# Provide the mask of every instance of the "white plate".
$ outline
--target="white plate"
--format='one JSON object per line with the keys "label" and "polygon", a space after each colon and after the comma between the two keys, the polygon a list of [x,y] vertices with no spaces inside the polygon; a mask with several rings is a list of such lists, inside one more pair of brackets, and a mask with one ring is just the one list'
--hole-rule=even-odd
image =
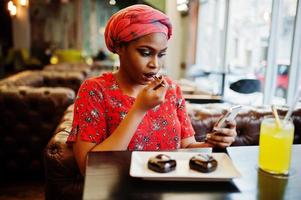
{"label": "white plate", "polygon": [[[218,164],[217,168],[215,171],[208,173],[203,173],[193,170],[189,169],[189,162],[190,158],[198,154],[203,154],[196,152],[151,152],[133,151],[131,157],[130,176],[150,180],[164,180],[168,181],[172,180],[185,181],[228,181],[233,178],[237,178],[241,176],[238,170],[236,169],[228,155],[224,153],[212,153],[211,155],[217,160]],[[147,164],[149,158],[159,154],[165,154],[176,160],[177,166],[175,170],[171,172],[165,173],[158,173],[148,169]]]}

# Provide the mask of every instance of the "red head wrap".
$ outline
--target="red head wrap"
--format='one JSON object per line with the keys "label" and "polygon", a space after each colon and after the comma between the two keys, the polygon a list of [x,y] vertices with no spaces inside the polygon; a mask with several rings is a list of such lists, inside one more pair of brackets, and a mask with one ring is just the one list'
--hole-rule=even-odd
{"label": "red head wrap", "polygon": [[166,15],[159,11],[148,6],[144,5],[133,5],[121,10],[113,15],[108,22],[105,31],[105,40],[107,47],[111,52],[115,53],[115,48],[119,46],[122,42],[129,42],[143,36],[147,35],[151,33],[157,33],[157,32],[166,34],[167,37],[170,38],[172,34],[172,29],[171,24],[169,19]]}

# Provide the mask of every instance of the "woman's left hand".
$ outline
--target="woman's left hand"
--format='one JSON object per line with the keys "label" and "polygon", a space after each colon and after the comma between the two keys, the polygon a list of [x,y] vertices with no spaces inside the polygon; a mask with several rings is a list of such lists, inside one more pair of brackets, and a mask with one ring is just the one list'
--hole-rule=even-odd
{"label": "woman's left hand", "polygon": [[212,133],[208,133],[206,139],[207,137],[207,141],[206,142],[211,144],[215,146],[215,147],[219,147],[224,148],[229,147],[235,140],[236,135],[237,137],[236,127],[236,123],[233,119],[233,121],[226,121],[227,126],[226,127],[228,128],[220,128],[214,127]]}

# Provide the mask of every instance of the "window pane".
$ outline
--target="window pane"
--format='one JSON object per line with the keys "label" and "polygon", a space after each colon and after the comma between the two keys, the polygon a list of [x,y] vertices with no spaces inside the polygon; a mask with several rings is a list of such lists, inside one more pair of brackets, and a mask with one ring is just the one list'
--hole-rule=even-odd
{"label": "window pane", "polygon": [[198,34],[198,43],[197,54],[196,63],[204,70],[209,71],[214,71],[218,70],[221,63],[220,54],[222,53],[221,50],[222,35],[224,28],[224,0],[220,0],[218,1],[204,1],[200,3],[199,11]]}
{"label": "window pane", "polygon": [[[234,103],[260,105],[263,101],[263,92],[266,76],[267,61],[270,35],[272,6],[273,0],[231,0],[229,14],[228,27],[225,27],[225,14],[226,0],[212,0],[208,1],[200,1],[198,37],[197,50],[196,65],[188,69],[188,75],[197,77],[195,80],[197,85],[216,94],[221,94],[222,89],[222,74],[226,73],[224,99],[229,102]],[[280,20],[278,24],[280,31],[278,41],[276,62],[277,78],[275,76],[275,95],[270,91],[265,91],[272,99],[271,103],[278,104],[284,104],[287,94],[290,66],[290,60],[294,27],[297,0],[283,0],[280,9]],[[224,47],[223,44],[226,31],[227,31],[226,60],[226,64],[223,64]],[[204,88],[206,84],[207,88]]]}
{"label": "window pane", "polygon": [[228,43],[227,53],[228,73],[226,77],[225,94],[225,99],[230,102],[244,104],[253,104],[257,105],[262,104],[262,90],[264,82],[265,70],[267,59],[268,46],[271,18],[272,0],[232,0],[230,5],[229,22]]}
{"label": "window pane", "polygon": [[198,26],[196,54],[196,63],[187,70],[186,74],[186,78],[193,79],[196,85],[197,92],[203,93],[216,94],[221,94],[222,79],[221,72],[223,69],[222,65],[223,45],[223,36],[225,27],[224,20],[225,4],[225,0],[211,0],[209,1],[200,1],[199,6]]}
{"label": "window pane", "polygon": [[279,40],[277,52],[277,68],[276,89],[272,103],[275,104],[285,104],[286,100],[289,78],[289,73],[292,45],[294,28],[296,9],[297,4],[297,0],[283,0],[281,11],[282,11],[281,15],[281,19],[279,23],[280,29]]}

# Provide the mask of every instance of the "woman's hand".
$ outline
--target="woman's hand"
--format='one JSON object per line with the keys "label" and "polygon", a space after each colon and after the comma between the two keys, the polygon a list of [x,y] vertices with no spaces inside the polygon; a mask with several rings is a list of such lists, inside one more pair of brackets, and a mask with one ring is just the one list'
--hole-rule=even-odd
{"label": "woman's hand", "polygon": [[136,100],[134,104],[134,107],[142,111],[146,111],[160,104],[164,101],[166,92],[168,88],[168,84],[164,79],[164,78],[159,79],[158,77],[151,82],[138,94]]}
{"label": "woman's hand", "polygon": [[208,133],[206,139],[207,137],[207,143],[214,145],[216,147],[218,147],[225,148],[229,146],[235,141],[235,137],[237,136],[236,127],[236,123],[233,119],[233,121],[226,121],[227,126],[226,127],[228,128],[220,128],[214,127],[212,133]]}

